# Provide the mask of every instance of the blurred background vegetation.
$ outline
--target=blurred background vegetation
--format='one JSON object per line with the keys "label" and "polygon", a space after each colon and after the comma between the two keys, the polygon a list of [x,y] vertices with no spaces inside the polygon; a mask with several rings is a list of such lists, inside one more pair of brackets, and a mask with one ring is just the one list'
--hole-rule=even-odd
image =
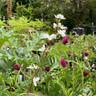
{"label": "blurred background vegetation", "polygon": [[30,20],[34,20],[38,19],[41,20],[41,19],[47,23],[48,24],[52,24],[55,20],[53,19],[55,14],[59,14],[59,13],[64,15],[66,19],[62,21],[63,24],[68,27],[69,31],[73,30],[72,29],[72,28],[77,27],[82,27],[86,29],[87,34],[90,33],[89,29],[93,22],[95,26],[96,24],[96,0],[0,0],[0,16],[1,20],[4,19],[8,19],[8,11],[7,13],[8,3],[9,1],[12,2],[12,6],[10,5],[9,4],[9,8],[12,7],[12,17],[14,17],[18,19],[20,17],[24,16],[28,19]]}

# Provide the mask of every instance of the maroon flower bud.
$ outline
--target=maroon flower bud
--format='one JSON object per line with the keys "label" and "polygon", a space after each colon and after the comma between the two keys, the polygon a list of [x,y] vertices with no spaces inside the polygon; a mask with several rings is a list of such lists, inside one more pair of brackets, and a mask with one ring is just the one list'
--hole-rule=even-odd
{"label": "maroon flower bud", "polygon": [[74,41],[71,41],[71,43],[74,43]]}
{"label": "maroon flower bud", "polygon": [[13,70],[19,70],[20,68],[21,67],[17,64],[15,64],[13,68],[15,69]]}
{"label": "maroon flower bud", "polygon": [[77,53],[75,52],[72,54],[75,56],[77,56]]}
{"label": "maroon flower bud", "polygon": [[53,28],[53,25],[51,25],[51,28]]}
{"label": "maroon flower bud", "polygon": [[65,37],[62,41],[63,45],[64,44],[68,43],[68,37]]}
{"label": "maroon flower bud", "polygon": [[51,70],[50,69],[49,66],[45,67],[46,72],[47,71]]}
{"label": "maroon flower bud", "polygon": [[83,74],[85,78],[88,74],[89,76],[89,73],[85,71],[84,70]]}
{"label": "maroon flower bud", "polygon": [[73,70],[73,67],[70,67],[70,70]]}
{"label": "maroon flower bud", "polygon": [[68,53],[68,56],[71,56],[71,53]]}
{"label": "maroon flower bud", "polygon": [[87,52],[84,53],[85,56],[89,56],[89,53]]}
{"label": "maroon flower bud", "polygon": [[65,61],[62,57],[60,61],[60,62],[62,66],[63,67],[67,67],[66,60]]}
{"label": "maroon flower bud", "polygon": [[31,31],[32,33],[32,29],[28,29],[29,34]]}
{"label": "maroon flower bud", "polygon": [[93,67],[92,65],[92,69],[95,69],[94,65]]}
{"label": "maroon flower bud", "polygon": [[90,87],[94,90],[94,86]]}

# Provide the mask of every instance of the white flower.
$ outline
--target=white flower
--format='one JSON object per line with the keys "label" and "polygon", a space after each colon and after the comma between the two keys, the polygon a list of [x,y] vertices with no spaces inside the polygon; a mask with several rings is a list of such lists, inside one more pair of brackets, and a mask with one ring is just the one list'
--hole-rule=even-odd
{"label": "white flower", "polygon": [[27,67],[27,69],[38,69],[39,67],[34,64],[32,65],[34,66],[29,65],[31,66]]}
{"label": "white flower", "polygon": [[95,64],[93,64],[92,67],[95,67]]}
{"label": "white flower", "polygon": [[56,39],[56,35],[55,34],[51,34],[50,38],[51,36],[51,39]]}
{"label": "white flower", "polygon": [[62,27],[61,23],[58,23],[58,27],[62,28],[60,27]]}
{"label": "white flower", "polygon": [[30,65],[30,66],[26,68],[28,69],[32,69],[34,68]]}
{"label": "white flower", "polygon": [[66,30],[67,28],[68,27],[61,26],[62,31],[63,30]]}
{"label": "white flower", "polygon": [[45,45],[43,45],[43,47],[38,50],[41,51],[43,52],[45,49]]}
{"label": "white flower", "polygon": [[86,56],[83,58],[86,60],[89,58]]}
{"label": "white flower", "polygon": [[65,30],[58,30],[58,34],[59,34],[63,37],[67,36],[66,35],[65,32],[67,31]]}
{"label": "white flower", "polygon": [[65,19],[63,15],[59,14],[54,16],[56,17],[54,18],[61,19]]}
{"label": "white flower", "polygon": [[43,35],[41,38],[44,39],[42,38],[47,39],[49,38],[49,35],[46,33],[44,34]]}
{"label": "white flower", "polygon": [[49,35],[48,40],[50,40],[51,42],[52,39],[51,35],[50,37]]}
{"label": "white flower", "polygon": [[22,82],[23,76],[21,75],[19,75],[18,79],[18,83],[20,83],[21,80]]}
{"label": "white flower", "polygon": [[96,49],[95,45],[94,48],[95,49]]}
{"label": "white flower", "polygon": [[53,23],[53,28],[56,28],[57,26],[57,24],[55,23]]}
{"label": "white flower", "polygon": [[7,48],[8,51],[10,48]]}
{"label": "white flower", "polygon": [[34,69],[38,69],[39,67],[34,64],[33,65]]}
{"label": "white flower", "polygon": [[33,79],[34,86],[37,86],[37,81],[41,80],[40,79],[39,77],[36,78],[35,76]]}

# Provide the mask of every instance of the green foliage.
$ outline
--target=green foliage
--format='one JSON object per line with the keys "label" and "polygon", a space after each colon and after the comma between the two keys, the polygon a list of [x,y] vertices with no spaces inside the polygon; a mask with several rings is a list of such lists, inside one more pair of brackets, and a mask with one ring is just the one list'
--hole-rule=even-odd
{"label": "green foliage", "polygon": [[15,31],[11,30],[7,32],[6,31],[3,26],[2,28],[1,26],[0,31],[1,35],[0,36],[0,40],[1,44],[0,42],[0,48],[1,48],[4,42],[8,40],[8,39],[12,37],[16,37],[20,35],[12,33]]}
{"label": "green foliage", "polygon": [[6,26],[5,21],[0,20],[0,27],[3,26],[5,26],[5,24]]}
{"label": "green foliage", "polygon": [[30,23],[31,27],[37,30],[41,30],[39,29],[43,30],[41,29],[45,26],[44,22],[37,19],[35,20],[37,21],[30,21]]}
{"label": "green foliage", "polygon": [[18,19],[12,18],[12,20],[8,20],[8,23],[11,29],[12,29],[16,32],[19,33],[23,33],[23,34],[28,32],[28,29],[32,28],[34,30],[32,31],[37,30],[38,30],[42,29],[45,25],[43,22],[37,19],[35,20],[37,21],[30,21],[25,17],[21,17]]}
{"label": "green foliage", "polygon": [[19,5],[19,3],[17,3],[16,12],[15,14],[14,14],[16,18],[18,18],[24,16],[30,20],[32,20],[33,16],[33,8],[31,7],[26,8],[26,6],[24,5]]}

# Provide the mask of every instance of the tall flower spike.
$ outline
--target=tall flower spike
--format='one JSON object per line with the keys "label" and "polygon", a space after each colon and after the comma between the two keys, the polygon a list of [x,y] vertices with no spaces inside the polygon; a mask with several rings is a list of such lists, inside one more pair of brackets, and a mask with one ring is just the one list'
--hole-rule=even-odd
{"label": "tall flower spike", "polygon": [[66,60],[65,61],[62,57],[60,61],[60,62],[63,68],[64,66],[64,68],[67,67]]}
{"label": "tall flower spike", "polygon": [[63,45],[64,44],[68,43],[68,37],[65,37],[62,41]]}

